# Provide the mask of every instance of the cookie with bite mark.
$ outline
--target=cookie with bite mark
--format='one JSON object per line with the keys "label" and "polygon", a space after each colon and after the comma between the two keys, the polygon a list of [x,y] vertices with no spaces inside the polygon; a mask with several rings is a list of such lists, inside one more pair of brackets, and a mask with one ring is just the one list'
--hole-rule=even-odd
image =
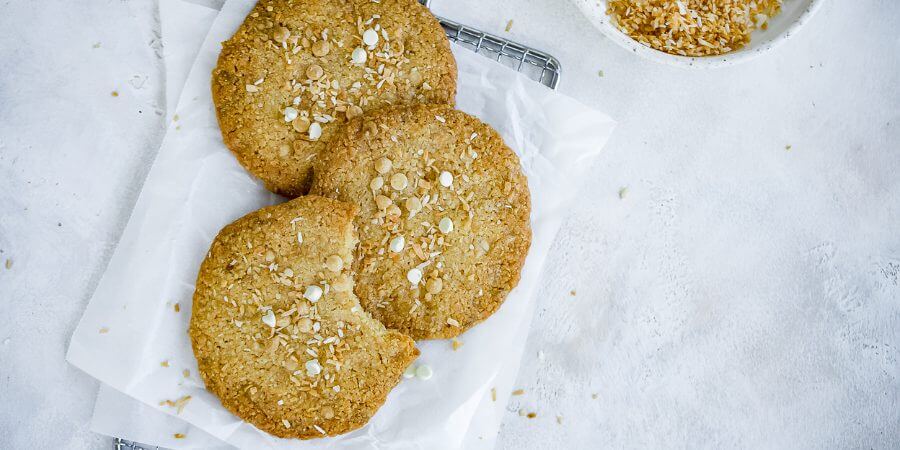
{"label": "cookie with bite mark", "polygon": [[258,428],[278,437],[307,439],[342,434],[363,426],[377,411],[406,368],[419,354],[410,337],[386,328],[365,311],[354,294],[352,268],[357,240],[353,224],[357,208],[351,204],[309,195],[253,212],[225,227],[214,240],[200,269],[196,284],[189,333],[201,376],[210,392],[217,396],[228,410]]}

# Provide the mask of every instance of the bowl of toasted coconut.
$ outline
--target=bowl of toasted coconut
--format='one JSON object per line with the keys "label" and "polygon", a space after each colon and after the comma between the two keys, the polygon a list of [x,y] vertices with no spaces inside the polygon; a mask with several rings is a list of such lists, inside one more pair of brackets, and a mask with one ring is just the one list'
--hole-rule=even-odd
{"label": "bowl of toasted coconut", "polygon": [[795,34],[813,15],[824,0],[572,0],[601,32],[628,51],[658,62],[685,67],[720,67],[747,61],[771,50]]}

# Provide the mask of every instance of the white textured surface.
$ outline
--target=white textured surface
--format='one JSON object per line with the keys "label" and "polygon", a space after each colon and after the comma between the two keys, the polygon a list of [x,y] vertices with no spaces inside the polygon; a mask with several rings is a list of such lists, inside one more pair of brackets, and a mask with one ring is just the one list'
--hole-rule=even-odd
{"label": "white textured surface", "polygon": [[[897,447],[900,439],[900,130],[900,3],[889,0],[827,2],[805,29],[770,55],[734,68],[702,72],[660,66],[634,57],[606,40],[565,0],[435,0],[438,13],[452,8],[452,18],[498,32],[513,18],[512,36],[558,55],[565,69],[561,90],[609,112],[621,123],[555,245],[518,383],[527,392],[508,407],[537,412],[535,420],[508,414],[498,448],[695,447]],[[96,384],[62,361],[67,340],[115,244],[161,136],[164,109],[163,68],[159,65],[153,2],[138,1],[69,2],[59,1],[0,3],[0,202],[0,260],[13,259],[12,270],[0,269],[0,403],[0,447],[40,449],[45,438],[65,449],[102,448],[108,441],[87,431]],[[624,200],[616,192],[628,186]]]}

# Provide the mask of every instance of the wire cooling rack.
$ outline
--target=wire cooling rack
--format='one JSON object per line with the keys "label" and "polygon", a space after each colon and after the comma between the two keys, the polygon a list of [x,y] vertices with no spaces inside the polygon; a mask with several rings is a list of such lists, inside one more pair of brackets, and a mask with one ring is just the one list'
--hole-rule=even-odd
{"label": "wire cooling rack", "polygon": [[[528,77],[552,89],[556,89],[561,77],[561,65],[556,58],[546,53],[513,41],[469,27],[441,17],[437,18],[444,29],[449,39],[477,53],[492,59],[523,74]],[[430,0],[419,0],[423,5],[428,6]]]}
{"label": "wire cooling rack", "polygon": [[153,446],[147,446],[130,441],[118,438],[114,438],[113,449],[116,450],[159,450],[161,447]]}
{"label": "wire cooling rack", "polygon": [[[513,69],[534,80],[552,89],[556,89],[561,77],[561,65],[556,58],[546,53],[513,41],[472,28],[444,18],[438,17],[439,22],[445,30],[449,39],[477,53]],[[116,437],[113,444],[113,450],[160,450],[160,447],[141,444]],[[428,6],[429,0],[419,0],[423,5]]]}

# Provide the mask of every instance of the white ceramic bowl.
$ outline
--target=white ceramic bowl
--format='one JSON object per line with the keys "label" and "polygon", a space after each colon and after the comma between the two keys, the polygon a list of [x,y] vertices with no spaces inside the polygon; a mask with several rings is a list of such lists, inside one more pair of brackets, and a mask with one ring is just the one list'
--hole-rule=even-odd
{"label": "white ceramic bowl", "polygon": [[740,49],[724,55],[701,57],[690,57],[673,55],[653,49],[636,41],[615,27],[606,13],[607,0],[571,0],[577,5],[588,19],[607,37],[629,51],[651,60],[677,66],[708,68],[725,66],[747,61],[768,51],[782,43],[799,30],[812,16],[825,0],[784,0],[781,13],[770,19],[766,30],[757,30],[752,33],[750,44]]}

